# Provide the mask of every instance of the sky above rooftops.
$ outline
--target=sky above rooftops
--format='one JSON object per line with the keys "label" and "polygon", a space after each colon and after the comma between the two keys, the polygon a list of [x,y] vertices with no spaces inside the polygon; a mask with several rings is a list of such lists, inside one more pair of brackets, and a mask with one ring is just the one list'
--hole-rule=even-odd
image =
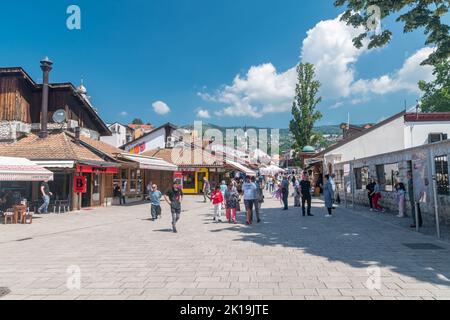
{"label": "sky above rooftops", "polygon": [[[291,118],[290,112],[296,79],[295,67],[301,61],[315,63],[322,86],[320,93],[324,100],[319,107],[324,116],[319,125],[345,123],[349,112],[352,123],[374,123],[392,115],[408,106],[414,106],[420,94],[416,84],[419,79],[431,79],[431,69],[419,64],[432,49],[424,46],[425,38],[422,30],[404,35],[400,24],[393,23],[393,17],[383,21],[383,26],[392,29],[394,33],[393,42],[384,48],[375,50],[356,50],[350,41],[359,32],[338,21],[343,9],[334,7],[332,0],[309,1],[287,0],[274,1],[264,0],[229,1],[208,0],[96,1],[40,1],[25,0],[18,2],[1,2],[0,35],[2,39],[0,54],[0,66],[22,66],[39,84],[42,80],[38,61],[47,55],[55,62],[51,77],[51,82],[71,82],[78,86],[82,77],[92,102],[106,122],[128,123],[137,116],[156,126],[169,122],[184,125],[199,120],[225,126],[250,125],[286,128]],[[77,4],[81,10],[81,30],[69,30],[66,26],[67,6]]]}

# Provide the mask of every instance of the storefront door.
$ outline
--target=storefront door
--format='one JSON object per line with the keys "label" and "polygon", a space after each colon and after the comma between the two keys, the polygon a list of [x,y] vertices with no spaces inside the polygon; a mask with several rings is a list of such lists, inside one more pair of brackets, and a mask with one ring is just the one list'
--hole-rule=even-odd
{"label": "storefront door", "polygon": [[81,205],[83,209],[84,208],[91,207],[91,200],[92,188],[91,183],[92,185],[92,179],[91,175],[93,174],[84,174],[82,175],[86,177],[86,193],[83,193],[82,196],[82,201]]}

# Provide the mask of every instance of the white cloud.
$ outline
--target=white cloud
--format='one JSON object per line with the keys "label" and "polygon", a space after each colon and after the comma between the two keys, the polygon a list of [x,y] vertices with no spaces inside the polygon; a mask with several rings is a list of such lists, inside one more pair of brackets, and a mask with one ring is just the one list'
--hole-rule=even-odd
{"label": "white cloud", "polygon": [[224,87],[213,95],[206,93],[198,93],[206,101],[223,103],[227,106],[221,111],[216,113],[216,115],[233,116],[246,116],[258,118],[268,113],[283,112],[290,110],[295,91],[296,77],[296,66],[284,72],[278,73],[276,69],[271,63],[256,66],[252,66],[245,76],[237,75],[234,79],[232,84]]}
{"label": "white cloud", "polygon": [[165,103],[161,101],[157,101],[152,104],[153,108],[153,109],[157,114],[164,115],[170,112],[170,110],[169,106]]}
{"label": "white cloud", "polygon": [[421,80],[430,81],[434,78],[433,73],[433,66],[422,66],[421,63],[435,50],[432,48],[426,47],[419,50],[411,56],[407,58],[402,67],[398,70],[390,74],[383,75],[378,78],[372,79],[362,79],[355,82],[352,86],[352,90],[355,94],[364,93],[385,94],[404,90],[413,93],[420,93],[417,83]]}
{"label": "white cloud", "polygon": [[365,48],[357,49],[354,45],[352,40],[364,30],[363,28],[357,29],[340,21],[340,16],[332,20],[321,21],[314,27],[307,32],[307,37],[304,39],[301,54],[302,62],[307,62],[315,65],[316,73],[318,79],[322,84],[320,92],[324,99],[335,99],[349,96],[351,93],[351,86],[355,77],[355,72],[353,65],[363,53],[367,51]]}
{"label": "white cloud", "polygon": [[[308,31],[301,48],[301,61],[314,64],[317,78],[322,84],[319,94],[325,100],[340,101],[329,108],[333,109],[341,107],[344,103],[354,105],[365,103],[371,100],[373,94],[382,94],[400,91],[418,92],[417,82],[422,79],[428,81],[433,78],[431,67],[419,66],[431,52],[431,48],[423,48],[410,57],[406,59],[401,69],[390,74],[386,74],[373,79],[358,79],[355,64],[363,54],[374,54],[380,50],[369,51],[365,45],[360,50],[353,45],[353,39],[361,33],[365,31],[363,27],[357,29],[340,21],[341,16],[331,20],[321,21]],[[222,104],[223,109],[214,113],[218,116],[228,116],[237,117],[244,116],[259,118],[269,113],[284,112],[290,111],[295,93],[297,78],[296,65],[284,72],[278,72],[273,64],[267,63],[262,65],[252,66],[245,75],[237,75],[231,84],[224,86],[212,94],[205,91],[197,94],[205,101]]]}
{"label": "white cloud", "polygon": [[119,115],[123,117],[128,116],[128,113],[126,111],[122,111]]}
{"label": "white cloud", "polygon": [[344,103],[342,102],[338,102],[333,105],[329,107],[331,108],[328,109],[337,109],[344,105]]}
{"label": "white cloud", "polygon": [[205,109],[201,109],[197,111],[197,117],[200,118],[208,119],[211,118],[211,117],[208,110]]}

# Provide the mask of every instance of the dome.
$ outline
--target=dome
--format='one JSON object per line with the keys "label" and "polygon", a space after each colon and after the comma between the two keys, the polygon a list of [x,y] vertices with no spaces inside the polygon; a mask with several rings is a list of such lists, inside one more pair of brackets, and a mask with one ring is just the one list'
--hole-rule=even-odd
{"label": "dome", "polygon": [[81,94],[85,94],[83,95],[87,94],[87,90],[85,86],[82,84],[77,88],[77,91]]}
{"label": "dome", "polygon": [[315,152],[315,151],[314,147],[310,146],[305,146],[302,150],[302,152],[309,153],[311,153]]}

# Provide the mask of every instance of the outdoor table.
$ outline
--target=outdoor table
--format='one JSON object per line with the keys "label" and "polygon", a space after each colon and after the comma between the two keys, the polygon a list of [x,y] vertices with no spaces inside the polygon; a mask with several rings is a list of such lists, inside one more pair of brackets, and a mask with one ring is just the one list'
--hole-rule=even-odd
{"label": "outdoor table", "polygon": [[25,213],[27,209],[26,205],[15,205],[14,207],[13,205],[14,213],[14,223],[16,224],[18,223],[19,215],[22,216],[24,212]]}

